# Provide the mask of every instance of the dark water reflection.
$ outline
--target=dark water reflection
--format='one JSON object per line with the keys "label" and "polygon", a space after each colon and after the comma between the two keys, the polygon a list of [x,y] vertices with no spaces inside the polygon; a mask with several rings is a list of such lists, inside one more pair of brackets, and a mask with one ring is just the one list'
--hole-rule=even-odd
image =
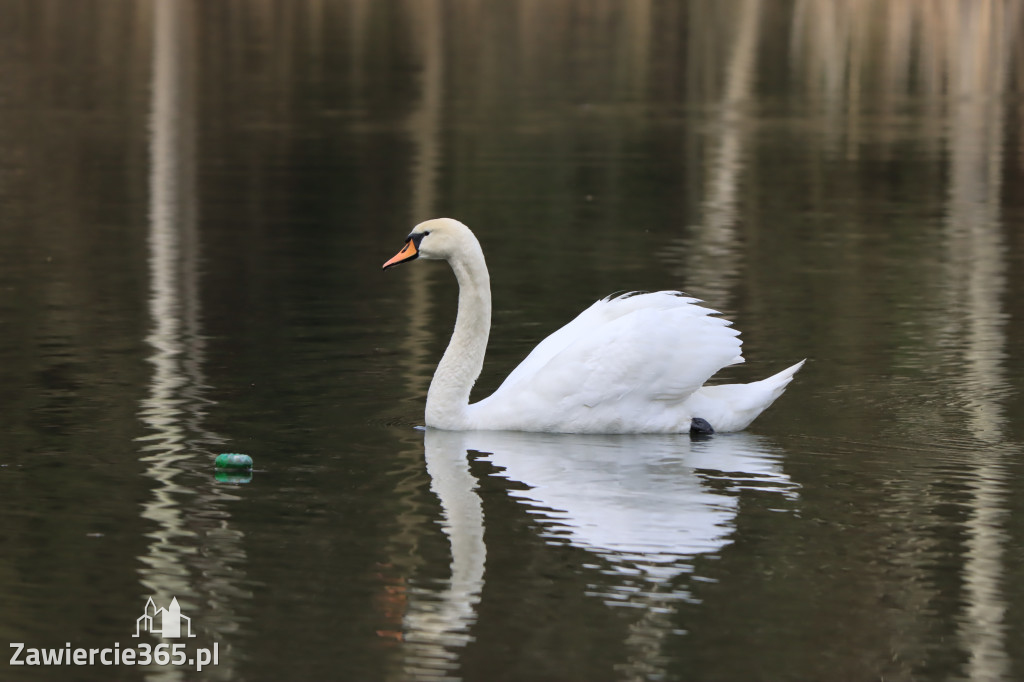
{"label": "dark water reflection", "polygon": [[[162,605],[175,595],[198,631],[198,646],[219,645],[219,665],[205,669],[62,667],[61,679],[771,679],[1012,680],[1024,678],[1024,497],[1022,206],[1021,2],[550,2],[92,1],[0,2],[0,560],[0,639],[39,647],[127,645],[148,595]],[[743,331],[748,364],[728,371],[730,380],[754,379],[809,357],[789,392],[745,434],[708,440],[419,432],[424,394],[454,318],[455,284],[444,267],[419,263],[381,276],[379,268],[414,222],[442,213],[464,219],[482,238],[494,282],[494,330],[479,393],[489,392],[537,341],[598,297],[623,289],[682,288],[728,314]],[[258,464],[249,484],[218,483],[211,462],[219,451],[249,452]],[[54,679],[54,668],[4,665],[0,679]]]}

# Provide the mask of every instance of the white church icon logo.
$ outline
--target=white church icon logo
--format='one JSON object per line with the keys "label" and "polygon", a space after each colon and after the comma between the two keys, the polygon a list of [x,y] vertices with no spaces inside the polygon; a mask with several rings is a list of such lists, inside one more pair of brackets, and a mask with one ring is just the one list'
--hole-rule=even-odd
{"label": "white church icon logo", "polygon": [[[175,596],[167,609],[161,608],[157,609],[151,596],[147,601],[143,615],[137,619],[136,632],[132,637],[139,637],[142,632],[148,632],[154,635],[159,635],[164,638],[195,637],[191,629],[191,619],[181,614],[181,609]],[[182,621],[184,621],[186,635],[182,635]]]}

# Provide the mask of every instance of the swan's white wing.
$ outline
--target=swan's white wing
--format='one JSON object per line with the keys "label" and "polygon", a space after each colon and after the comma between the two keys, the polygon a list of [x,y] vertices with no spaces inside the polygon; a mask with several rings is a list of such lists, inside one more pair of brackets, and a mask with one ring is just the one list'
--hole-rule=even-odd
{"label": "swan's white wing", "polygon": [[730,323],[675,291],[620,296],[599,301],[540,343],[492,396],[472,407],[491,424],[502,423],[501,428],[520,428],[520,421],[546,424],[548,430],[595,431],[614,427],[621,430],[669,430],[690,417],[679,413],[679,405],[722,367],[742,361],[738,332],[729,327]]}

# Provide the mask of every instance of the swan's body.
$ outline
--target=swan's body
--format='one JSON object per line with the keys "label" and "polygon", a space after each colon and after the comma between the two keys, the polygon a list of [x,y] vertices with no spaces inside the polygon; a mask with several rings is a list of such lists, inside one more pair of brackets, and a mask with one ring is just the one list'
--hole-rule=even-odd
{"label": "swan's body", "polygon": [[471,230],[456,220],[443,218],[420,223],[409,236],[403,250],[384,265],[385,269],[417,257],[448,260],[459,283],[458,313],[452,338],[437,368],[428,391],[425,414],[426,426],[449,430],[504,430],[579,433],[662,433],[689,432],[693,418],[703,418],[718,432],[743,430],[782,393],[803,361],[759,383],[703,386],[720,368],[742,362],[740,334],[728,322],[679,292],[636,293],[602,299],[539,344],[490,397],[469,405],[470,391],[481,371],[490,329],[491,303],[489,277],[482,250]]}

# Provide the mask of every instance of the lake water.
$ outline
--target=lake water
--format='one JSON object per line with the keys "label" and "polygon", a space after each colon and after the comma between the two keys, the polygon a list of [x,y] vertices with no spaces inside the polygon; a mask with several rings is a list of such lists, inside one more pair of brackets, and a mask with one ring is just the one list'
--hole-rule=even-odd
{"label": "lake water", "polygon": [[[0,612],[0,640],[34,650],[185,645],[187,659],[217,647],[217,665],[0,666],[1,680],[935,680],[1024,680],[1024,9],[1021,2],[609,1],[341,1],[0,0]],[[445,433],[421,430],[425,390],[453,326],[457,288],[446,265],[421,262],[380,273],[414,223],[441,214],[459,218],[475,229],[488,256],[495,306],[490,352],[474,395],[486,396],[538,341],[598,298],[623,289],[682,289],[705,300],[742,329],[747,364],[722,372],[727,381],[754,381],[808,357],[788,392],[745,433],[708,438]],[[194,638],[147,634],[146,599],[169,611],[175,597]],[[253,474],[219,481],[212,460],[220,452],[249,453]]]}

